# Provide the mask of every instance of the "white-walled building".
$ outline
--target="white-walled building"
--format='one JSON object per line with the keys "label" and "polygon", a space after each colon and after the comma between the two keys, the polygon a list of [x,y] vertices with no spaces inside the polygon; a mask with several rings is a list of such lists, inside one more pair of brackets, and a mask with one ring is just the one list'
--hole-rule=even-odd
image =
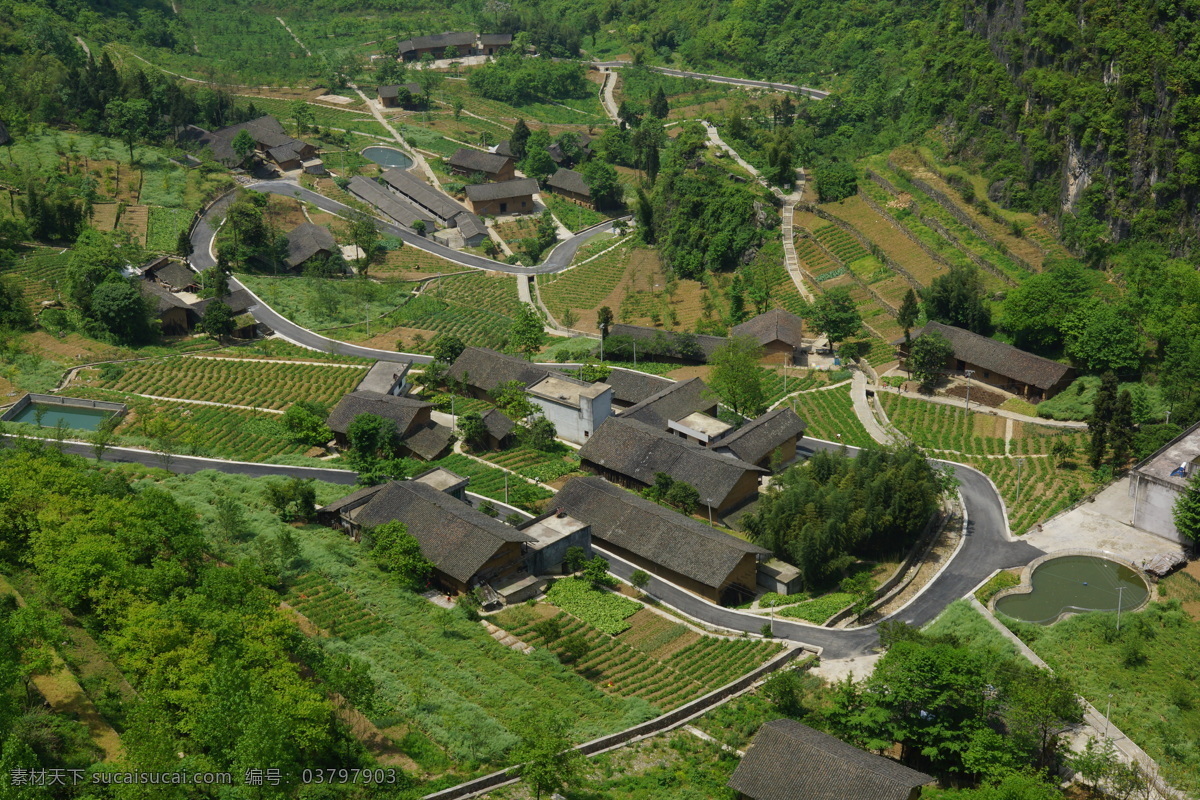
{"label": "white-walled building", "polygon": [[1173,508],[1195,470],[1200,467],[1200,423],[1197,423],[1136,466],[1130,473],[1130,495],[1134,498],[1133,525],[1138,528],[1180,543],[1190,542],[1176,528],[1173,516]]}
{"label": "white-walled building", "polygon": [[612,388],[604,383],[590,383],[560,374],[551,374],[529,386],[527,390],[532,402],[541,408],[544,416],[554,424],[559,438],[582,445],[590,436],[612,413]]}

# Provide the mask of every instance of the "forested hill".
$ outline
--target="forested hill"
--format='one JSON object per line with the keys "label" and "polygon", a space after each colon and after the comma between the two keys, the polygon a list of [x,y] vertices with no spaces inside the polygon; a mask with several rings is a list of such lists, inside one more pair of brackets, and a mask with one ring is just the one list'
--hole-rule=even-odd
{"label": "forested hill", "polygon": [[[85,58],[74,37],[96,44],[115,42],[161,66],[187,74],[223,76],[238,82],[319,83],[343,68],[362,69],[365,42],[463,27],[524,32],[539,50],[552,55],[621,56],[709,71],[809,84],[836,92],[828,102],[803,104],[793,136],[798,164],[847,161],[936,131],[950,159],[958,158],[988,174],[990,195],[1014,209],[1048,214],[1060,220],[1067,243],[1096,264],[1114,243],[1134,237],[1159,241],[1177,255],[1194,251],[1200,231],[1200,98],[1200,2],[1191,0],[711,0],[702,7],[684,0],[460,0],[452,3],[319,0],[191,0],[179,7],[147,0],[50,0],[44,3],[3,0],[0,6],[0,116],[7,124],[69,119],[75,80]],[[288,18],[322,47],[310,60],[273,16]]]}

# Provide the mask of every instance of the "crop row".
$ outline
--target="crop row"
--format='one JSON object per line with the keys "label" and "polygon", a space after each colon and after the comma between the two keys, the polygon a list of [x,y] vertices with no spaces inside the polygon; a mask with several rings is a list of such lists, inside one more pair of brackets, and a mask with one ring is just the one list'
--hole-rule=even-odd
{"label": "crop row", "polygon": [[428,296],[421,296],[412,300],[389,319],[396,325],[433,331],[437,333],[457,336],[468,345],[499,348],[505,344],[512,321],[508,316],[484,309],[475,308],[455,302],[448,302]]}
{"label": "crop row", "polygon": [[808,424],[804,435],[814,438],[843,443],[852,446],[863,447],[872,445],[872,441],[854,411],[847,386],[842,388],[803,393],[790,398],[788,402],[796,413]]}
{"label": "crop row", "polygon": [[178,237],[180,232],[187,229],[193,217],[193,211],[183,208],[166,208],[155,206],[149,206],[148,213],[147,249],[153,252],[164,253],[175,253],[178,242]]}
{"label": "crop row", "polygon": [[869,255],[869,251],[856,239],[848,232],[833,224],[828,224],[814,231],[814,235],[825,247],[836,255],[841,260],[848,263]]}
{"label": "crop row", "polygon": [[520,310],[516,279],[511,276],[495,276],[480,272],[465,275],[457,275],[439,279],[426,289],[425,294],[472,309],[484,310],[511,317]]}
{"label": "crop row", "polygon": [[610,295],[620,282],[626,271],[627,265],[628,247],[619,247],[588,263],[552,276],[539,276],[539,293],[550,311],[557,316],[567,309],[592,309],[598,307],[603,300]]}
{"label": "crop row", "polygon": [[809,273],[816,275],[836,269],[840,269],[840,265],[831,260],[815,241],[809,238],[803,238],[798,241],[795,246],[797,256],[805,265]]}
{"label": "crop row", "polygon": [[998,459],[969,459],[968,463],[988,475],[998,487],[1005,503],[1011,529],[1014,534],[1022,534],[1034,525],[1067,508],[1093,488],[1089,470],[1071,470],[1056,468],[1053,458],[1043,457],[1024,458],[1019,466],[1016,458]]}
{"label": "crop row", "polygon": [[847,606],[855,600],[854,594],[835,592],[797,605],[785,607],[779,612],[779,616],[783,617],[800,619],[817,624],[822,624],[834,614]]}
{"label": "crop row", "polygon": [[469,491],[497,500],[505,501],[507,480],[507,502],[511,505],[534,511],[540,502],[553,495],[545,489],[492,467],[488,467],[464,455],[458,454],[451,454],[435,462],[430,462],[429,467],[441,466],[465,477],[470,477]]}
{"label": "crop row", "polygon": [[132,420],[118,430],[119,434],[146,438],[145,443],[159,451],[164,444],[162,437],[150,441],[145,425],[147,419],[165,418],[167,438],[164,442],[172,453],[255,461],[283,455],[300,455],[310,448],[306,445],[299,445],[290,441],[276,414],[215,406],[157,401],[125,396],[123,400],[136,410]]}
{"label": "crop row", "polygon": [[364,375],[363,369],[313,364],[298,364],[191,358],[175,358],[157,362],[139,362],[128,366],[110,380],[98,377],[96,385],[127,392],[184,399],[201,399],[214,402],[281,410],[296,400],[311,400],[331,404],[353,389]]}

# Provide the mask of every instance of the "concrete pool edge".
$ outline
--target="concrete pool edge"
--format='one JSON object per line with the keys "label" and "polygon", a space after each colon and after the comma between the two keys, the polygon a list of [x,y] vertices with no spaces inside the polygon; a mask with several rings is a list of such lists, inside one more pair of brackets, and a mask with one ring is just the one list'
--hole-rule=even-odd
{"label": "concrete pool edge", "polygon": [[[1137,564],[1119,555],[1106,551],[1081,548],[1071,548],[1042,555],[1022,567],[1018,585],[1000,590],[990,598],[986,608],[993,614],[1004,614],[996,609],[996,603],[1003,598],[1016,595],[1033,593],[1032,574],[1042,564],[1055,559],[1074,556],[1096,558],[1112,562],[1130,569],[1143,581],[1147,588],[1146,597],[1135,606],[1123,609],[1125,613],[1133,613],[1143,610],[1149,603],[1158,600],[1157,583]],[[1070,616],[1089,612],[1071,611],[1062,611],[1052,622],[1031,624],[1053,625]],[[1028,621],[1013,617],[1022,622]]]}
{"label": "concrete pool edge", "polygon": [[[409,154],[399,147],[387,144],[371,144],[361,149],[358,153],[361,157],[365,158],[383,169],[396,169],[407,170],[412,168],[416,164],[416,160]],[[399,154],[401,157],[409,162],[407,166],[385,164],[371,157],[366,155],[366,151],[375,149],[380,150],[388,150]]]}
{"label": "concrete pool edge", "polygon": [[120,418],[125,416],[128,412],[128,406],[124,403],[56,395],[51,395],[36,393],[27,393],[6,408],[0,416],[0,423],[12,422],[29,407],[36,404],[48,406],[59,406],[65,408],[85,409],[110,412],[114,416]]}

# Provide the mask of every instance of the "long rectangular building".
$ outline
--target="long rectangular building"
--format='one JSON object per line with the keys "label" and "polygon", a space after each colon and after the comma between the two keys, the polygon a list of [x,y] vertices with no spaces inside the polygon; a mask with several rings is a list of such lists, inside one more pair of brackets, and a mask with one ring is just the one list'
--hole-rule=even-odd
{"label": "long rectangular building", "polygon": [[426,229],[432,231],[436,225],[427,213],[413,205],[401,200],[372,180],[361,176],[354,176],[346,188],[349,193],[376,209],[399,224],[412,228],[418,220],[425,224]]}
{"label": "long rectangular building", "polygon": [[449,197],[436,190],[406,170],[394,168],[385,171],[381,176],[390,190],[405,200],[430,215],[444,225],[449,226],[454,218],[460,214],[467,213],[467,209]]}

